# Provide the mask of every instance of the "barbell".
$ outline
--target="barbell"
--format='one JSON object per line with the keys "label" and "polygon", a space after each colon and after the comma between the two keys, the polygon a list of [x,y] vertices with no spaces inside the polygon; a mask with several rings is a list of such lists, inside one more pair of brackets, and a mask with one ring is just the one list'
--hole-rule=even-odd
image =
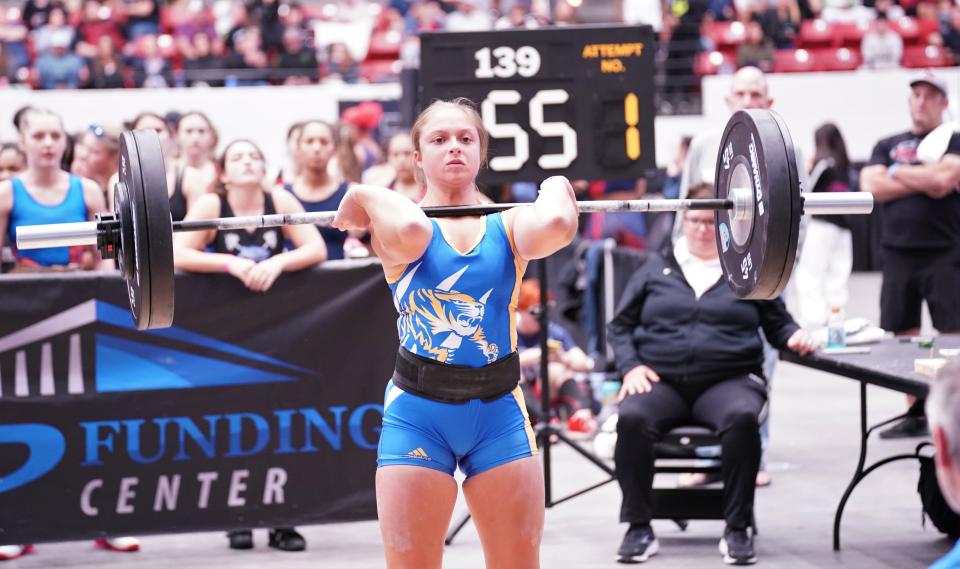
{"label": "barbell", "polygon": [[[576,203],[580,212],[654,212],[696,210],[715,210],[716,232],[720,260],[726,281],[741,299],[772,299],[779,295],[787,283],[795,261],[801,214],[866,214],[873,210],[871,193],[802,194],[792,140],[783,120],[772,110],[749,110],[736,112],[728,122],[723,133],[716,167],[714,199],[592,201]],[[103,258],[116,258],[127,287],[131,313],[138,330],[171,326],[174,310],[173,232],[266,227],[301,224],[328,224],[335,218],[336,211],[253,216],[171,222],[164,161],[157,133],[151,130],[124,131],[120,140],[118,181],[115,187],[114,214],[97,214],[95,221],[17,227],[17,249],[95,245]],[[429,217],[481,215],[530,204],[495,204],[422,208]]]}

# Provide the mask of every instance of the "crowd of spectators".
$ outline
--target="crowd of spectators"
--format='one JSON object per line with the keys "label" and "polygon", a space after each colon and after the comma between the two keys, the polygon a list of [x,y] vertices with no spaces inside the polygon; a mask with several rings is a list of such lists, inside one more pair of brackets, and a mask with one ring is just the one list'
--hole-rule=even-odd
{"label": "crowd of spectators", "polygon": [[[22,3],[0,4],[0,86],[22,85],[39,89],[76,88],[170,87],[199,85],[232,86],[315,83],[319,81],[366,82],[396,80],[405,60],[414,65],[418,59],[420,31],[451,30],[479,30],[525,26],[534,27],[552,23],[546,13],[531,13],[527,3],[493,0],[493,6],[477,0],[393,0],[381,2],[366,0],[342,0],[334,2],[275,0],[77,0],[28,0]],[[559,10],[556,20],[572,22],[571,10]]]}
{"label": "crowd of spectators", "polygon": [[766,71],[818,71],[912,67],[939,67],[953,65],[960,53],[960,6],[951,1],[877,0],[776,0],[770,3],[745,0],[741,2],[719,1],[707,5],[700,20],[699,59],[695,64],[698,75],[722,72],[746,65],[755,65]]}
{"label": "crowd of spectators", "polygon": [[[17,85],[40,89],[309,84],[323,81],[360,82],[396,81],[403,68],[418,65],[420,31],[475,31],[578,23],[582,6],[578,0],[564,0],[551,4],[538,0],[248,0],[29,0],[0,5],[0,86]],[[851,70],[862,68],[953,66],[960,51],[960,5],[950,0],[620,0],[608,16],[585,14],[585,20],[605,19],[651,25],[658,36],[660,112],[695,112],[700,76],[731,72],[750,64],[768,72]]]}

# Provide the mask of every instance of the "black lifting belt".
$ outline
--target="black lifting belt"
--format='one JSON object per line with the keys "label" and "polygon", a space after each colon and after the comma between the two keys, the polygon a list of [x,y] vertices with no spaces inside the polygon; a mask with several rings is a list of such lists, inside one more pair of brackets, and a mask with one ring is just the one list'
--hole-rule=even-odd
{"label": "black lifting belt", "polygon": [[446,364],[414,354],[402,347],[398,353],[393,379],[394,384],[406,391],[434,400],[447,403],[463,403],[473,399],[492,401],[510,392],[519,384],[520,376],[519,355],[515,352],[489,365],[478,368]]}

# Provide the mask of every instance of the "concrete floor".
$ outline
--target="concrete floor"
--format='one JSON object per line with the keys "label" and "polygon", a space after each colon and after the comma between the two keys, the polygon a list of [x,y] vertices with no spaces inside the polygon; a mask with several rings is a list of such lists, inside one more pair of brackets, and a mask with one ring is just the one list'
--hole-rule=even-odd
{"label": "concrete floor", "polygon": [[[767,458],[774,483],[757,491],[758,553],[760,567],[791,569],[838,567],[864,569],[900,569],[925,567],[952,547],[932,526],[922,528],[920,503],[916,490],[918,468],[915,462],[900,462],[881,468],[858,486],[846,508],[842,529],[842,552],[834,553],[831,548],[832,518],[838,501],[855,468],[858,449],[858,383],[782,362],[775,377],[772,401],[772,439]],[[94,550],[89,543],[40,544],[34,554],[1,565],[4,569],[68,567],[78,569],[241,568],[375,568],[384,566],[376,522],[301,527],[309,543],[306,553],[282,553],[267,548],[265,530],[255,532],[256,550],[245,552],[230,551],[223,533],[188,534],[144,537],[140,553],[123,554]],[[626,527],[617,523],[620,492],[613,483],[547,510],[541,565],[548,569],[618,568],[615,553]],[[653,523],[661,543],[661,552],[647,564],[659,568],[723,567],[717,548],[722,521],[694,521],[684,533],[670,522]],[[563,445],[553,446],[552,468],[555,499],[602,479],[604,473]],[[446,552],[444,568],[483,568],[482,552],[473,525],[468,525]],[[861,273],[852,278],[850,315],[877,318],[878,275]],[[868,389],[870,417],[874,421],[903,412],[903,396],[877,388]],[[903,441],[873,441],[871,460],[894,453],[911,452],[918,439]],[[461,502],[454,517],[458,518],[464,507]]]}

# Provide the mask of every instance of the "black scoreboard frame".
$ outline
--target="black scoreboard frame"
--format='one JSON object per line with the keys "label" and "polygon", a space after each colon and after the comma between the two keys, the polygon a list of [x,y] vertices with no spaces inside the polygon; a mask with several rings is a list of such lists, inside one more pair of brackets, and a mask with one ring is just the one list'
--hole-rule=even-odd
{"label": "black scoreboard frame", "polygon": [[538,182],[552,175],[564,175],[571,179],[634,179],[643,177],[646,171],[656,168],[654,132],[655,35],[649,26],[589,25],[481,32],[422,32],[418,95],[419,111],[435,100],[466,97],[476,104],[492,137],[487,166],[481,170],[480,182],[489,185],[523,181]]}

